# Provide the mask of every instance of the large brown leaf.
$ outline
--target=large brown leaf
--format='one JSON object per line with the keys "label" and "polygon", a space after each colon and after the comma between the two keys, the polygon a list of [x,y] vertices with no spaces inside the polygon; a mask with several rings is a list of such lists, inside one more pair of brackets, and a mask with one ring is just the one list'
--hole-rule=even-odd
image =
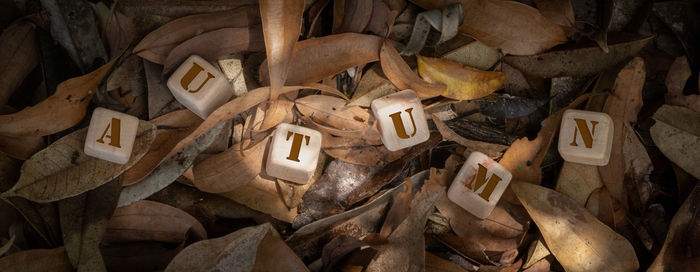
{"label": "large brown leaf", "polygon": [[260,0],[260,12],[262,21],[267,59],[270,87],[270,99],[275,100],[285,84],[289,70],[289,65],[291,61],[296,42],[300,34],[304,9],[304,0],[288,0],[284,1],[274,0]]}
{"label": "large brown leaf", "polygon": [[43,136],[53,134],[71,127],[82,120],[86,112],[87,107],[93,94],[96,92],[98,85],[109,71],[118,59],[114,59],[91,73],[78,77],[67,80],[59,84],[55,93],[43,101],[34,106],[26,108],[16,113],[5,115],[0,115],[0,134],[10,136]]}
{"label": "large brown leaf", "polygon": [[145,36],[134,49],[133,51],[141,57],[158,64],[164,64],[167,56],[170,51],[181,42],[196,36],[199,33],[211,31],[223,28],[229,28],[246,27],[260,21],[259,14],[257,6],[244,6],[235,9],[211,13],[194,15],[188,16],[174,20],[162,26]]}
{"label": "large brown leaf", "polygon": [[[286,81],[286,85],[296,85],[316,82],[336,74],[352,67],[379,60],[379,52],[382,42],[382,38],[372,35],[349,33],[314,38],[297,42],[294,49],[288,69],[288,73]],[[260,67],[260,80],[267,85],[269,81],[267,62],[266,60]]]}
{"label": "large brown leaf", "polygon": [[140,120],[130,160],[126,163],[121,165],[88,156],[83,151],[87,128],[76,131],[60,139],[45,149],[36,154],[23,164],[21,177],[14,187],[1,195],[6,196],[19,196],[37,202],[50,202],[74,196],[95,188],[108,182],[115,178],[137,162],[148,150],[156,135],[155,125]]}
{"label": "large brown leaf", "polygon": [[428,98],[441,95],[447,91],[447,87],[443,85],[435,84],[424,81],[417,75],[410,68],[391,44],[387,43],[383,43],[380,53],[381,65],[383,71],[387,78],[400,90],[409,89],[415,90],[419,97],[424,98]]}
{"label": "large brown leaf", "polygon": [[0,270],[8,272],[39,271],[53,271],[57,272],[64,271],[74,271],[63,247],[52,249],[36,249],[23,251],[0,259]]}
{"label": "large brown leaf", "polygon": [[612,197],[627,207],[626,193],[624,184],[625,164],[623,150],[626,134],[625,125],[636,122],[638,113],[642,106],[642,90],[644,86],[645,78],[646,74],[643,59],[637,57],[628,63],[618,74],[612,91],[612,95],[608,96],[603,111],[612,118],[614,131],[612,147],[609,162],[607,165],[599,167],[600,176],[603,183],[609,191]]}
{"label": "large brown leaf", "polygon": [[200,190],[205,192],[216,193],[229,192],[249,182],[262,172],[263,160],[268,142],[269,136],[254,142],[248,141],[244,141],[234,145],[230,148],[223,152],[208,158],[194,166],[194,185]]}
{"label": "large brown leaf", "polygon": [[549,249],[567,271],[636,271],[640,267],[633,246],[623,237],[598,220],[585,209],[569,198],[555,191],[540,186],[522,182],[515,182],[511,187],[539,228]]}
{"label": "large brown leaf", "polygon": [[[296,100],[295,104],[300,113],[308,117],[312,120],[319,123],[328,125],[339,129],[353,131],[357,133],[362,133],[370,128],[369,124],[370,116],[369,111],[358,106],[347,106],[347,101],[336,97],[320,95],[311,95]],[[375,139],[379,137],[378,132],[374,135],[370,135]]]}
{"label": "large brown leaf", "polygon": [[[564,43],[566,39],[565,33],[560,26],[549,21],[537,10],[524,4],[513,1],[495,0],[459,0],[464,10],[464,20],[459,31],[470,36],[491,47],[501,49],[504,54],[523,55],[531,55],[540,53],[558,44]],[[456,1],[442,0],[413,0],[411,1],[426,9],[441,9]]]}
{"label": "large brown leaf", "polygon": [[156,241],[176,243],[181,243],[186,241],[189,235],[193,235],[196,240],[206,239],[207,235],[206,231],[199,221],[187,213],[181,210],[168,205],[153,201],[145,200],[141,200],[130,205],[117,208],[108,223],[104,238],[105,243],[136,241]]}
{"label": "large brown leaf", "polygon": [[39,57],[38,43],[36,37],[34,24],[27,22],[18,22],[5,29],[0,36],[0,73],[3,77],[0,77],[0,107],[5,105],[12,94],[18,88],[25,78],[37,65]]}
{"label": "large brown leaf", "polygon": [[609,46],[609,53],[604,52],[600,47],[596,46],[564,50],[558,50],[530,56],[508,56],[504,58],[505,62],[526,74],[539,77],[552,78],[566,76],[579,76],[594,75],[622,64],[630,58],[636,55],[652,40],[653,36],[637,36],[629,38],[621,35],[624,40],[614,41]]}

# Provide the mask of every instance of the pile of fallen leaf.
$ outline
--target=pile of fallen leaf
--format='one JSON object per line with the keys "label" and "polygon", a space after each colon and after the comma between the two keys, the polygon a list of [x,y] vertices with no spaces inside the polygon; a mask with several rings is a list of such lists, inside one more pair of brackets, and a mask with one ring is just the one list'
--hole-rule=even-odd
{"label": "pile of fallen leaf", "polygon": [[[290,0],[286,1],[222,0],[0,0],[0,257],[0,271],[636,271],[695,271],[700,264],[700,116],[698,31],[699,3],[686,1],[614,0],[550,0],[518,1],[486,0]],[[445,192],[469,152],[480,150],[511,171],[514,177],[493,213],[482,221],[448,200]],[[300,124],[323,133],[322,155],[312,181],[302,185],[268,177],[262,167],[270,136],[280,122]],[[571,108],[605,112],[612,118],[615,129],[610,163],[601,167],[563,162],[554,143],[564,109]],[[373,99],[404,89],[414,89],[422,99],[432,132],[429,141],[394,153],[383,147],[376,121],[368,107]],[[218,66],[230,81],[235,97],[202,120],[175,100],[165,84],[171,72],[189,55],[198,55]],[[105,106],[140,118],[139,130],[130,161],[122,166],[88,156],[82,150],[92,109]]]}

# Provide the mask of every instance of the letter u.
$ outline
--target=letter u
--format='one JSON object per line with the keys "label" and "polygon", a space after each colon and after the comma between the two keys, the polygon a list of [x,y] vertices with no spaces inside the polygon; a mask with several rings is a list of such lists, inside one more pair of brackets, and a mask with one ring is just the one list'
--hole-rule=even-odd
{"label": "letter u", "polygon": [[213,78],[215,77],[211,73],[207,72],[207,77],[200,85],[196,90],[191,90],[188,88],[191,83],[196,77],[201,72],[204,70],[201,66],[196,63],[193,63],[192,67],[188,70],[188,72],[184,75],[180,81],[180,83],[183,89],[191,93],[195,93],[201,90],[202,87],[207,83],[209,79]]}
{"label": "letter u", "polygon": [[404,110],[409,114],[413,128],[413,133],[409,136],[406,131],[401,117],[401,111],[389,115],[393,121],[394,127],[399,138],[403,139],[407,139],[413,136],[417,133],[414,117],[412,115],[413,108],[409,108],[409,109]]}

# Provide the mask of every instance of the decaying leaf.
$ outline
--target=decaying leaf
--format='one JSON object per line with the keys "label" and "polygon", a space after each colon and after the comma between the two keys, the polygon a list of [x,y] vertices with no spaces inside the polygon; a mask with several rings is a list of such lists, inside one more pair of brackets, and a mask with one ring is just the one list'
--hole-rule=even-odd
{"label": "decaying leaf", "polygon": [[623,150],[623,144],[625,140],[626,134],[625,126],[637,122],[637,116],[643,104],[642,95],[646,74],[643,59],[636,57],[627,64],[618,74],[612,91],[612,95],[608,96],[603,111],[612,118],[614,131],[613,134],[613,141],[608,165],[599,167],[600,176],[602,181],[609,191],[611,196],[618,201],[625,207],[627,207],[626,194],[624,183],[625,164]]}
{"label": "decaying leaf", "polygon": [[[0,121],[3,125],[0,128],[0,134],[8,136],[43,136],[55,133],[66,129],[76,124],[83,119],[92,95],[97,91],[97,86],[111,69],[117,59],[114,59],[91,73],[78,77],[67,80],[58,85],[56,92],[45,100],[34,106],[26,108],[16,113],[4,115],[0,115]],[[61,116],[56,116],[55,109],[61,109]]]}
{"label": "decaying leaf", "polygon": [[467,139],[461,136],[455,132],[450,128],[442,121],[433,114],[432,119],[441,135],[446,140],[453,141],[465,147],[469,151],[477,151],[482,152],[492,158],[500,158],[503,153],[509,146],[478,141]]}
{"label": "decaying leaf", "polygon": [[126,163],[121,165],[88,156],[83,151],[87,128],[76,131],[60,139],[45,149],[36,154],[23,164],[21,177],[14,187],[1,195],[6,196],[19,196],[37,202],[49,202],[74,196],[95,188],[108,182],[115,178],[138,161],[148,150],[156,135],[155,125],[140,120],[130,160]]}
{"label": "decaying leaf", "polygon": [[288,207],[282,198],[278,189],[276,181],[259,175],[244,184],[229,192],[219,194],[257,211],[263,212],[279,220],[286,222],[292,222],[297,215],[297,207]]}
{"label": "decaying leaf", "polygon": [[697,178],[700,177],[700,167],[697,166],[700,159],[700,153],[696,152],[700,149],[700,113],[682,107],[665,105],[658,109],[653,118],[657,121],[651,128],[650,132],[654,142],[664,155],[685,171]]}
{"label": "decaying leaf", "polygon": [[263,162],[263,158],[269,142],[269,136],[251,141],[244,141],[235,145],[223,152],[208,158],[194,166],[194,185],[199,189],[205,192],[216,193],[229,192],[247,183],[262,172]]}
{"label": "decaying leaf", "polygon": [[361,79],[355,91],[347,106],[355,106],[370,107],[371,101],[377,98],[394,93],[397,89],[384,75],[381,70],[381,66],[376,64],[363,74]]}
{"label": "decaying leaf", "polygon": [[192,55],[197,55],[209,61],[213,61],[225,56],[236,53],[261,51],[264,47],[264,42],[261,29],[258,27],[252,27],[248,28],[224,28],[212,31],[196,36],[181,43],[174,47],[167,55],[163,63],[164,66],[163,73],[168,73],[173,71],[187,58]]}
{"label": "decaying leaf", "polygon": [[114,180],[104,185],[80,195],[70,198],[58,202],[58,207],[61,218],[60,222],[67,254],[74,268],[80,271],[107,271],[101,253],[100,255],[99,245],[107,227],[107,222],[112,215],[116,206],[121,185],[118,180]]}
{"label": "decaying leaf", "polygon": [[378,131],[368,131],[370,127],[370,114],[368,110],[357,106],[347,106],[347,101],[337,97],[318,95],[311,95],[296,100],[295,103],[297,108],[301,113],[317,123],[325,124],[341,130],[347,130],[352,133],[375,132],[370,135],[366,134],[361,136],[377,140],[380,137]]}
{"label": "decaying leaf", "polygon": [[669,69],[666,79],[667,92],[665,102],[673,105],[684,106],[700,113],[700,95],[689,95],[685,96],[683,93],[684,88],[688,79],[691,75],[691,70],[687,57],[680,57],[675,59],[675,60]]}
{"label": "decaying leaf", "polygon": [[[540,53],[556,45],[566,41],[565,33],[560,26],[549,21],[537,10],[524,4],[513,1],[493,0],[460,0],[464,11],[464,20],[459,30],[460,32],[470,36],[491,47],[501,49],[504,54],[523,55],[531,55]],[[436,1],[426,0],[414,0],[413,2],[426,9],[441,9],[454,2],[445,0]]]}
{"label": "decaying leaf", "polygon": [[634,250],[629,242],[623,237],[598,220],[586,210],[569,198],[547,188],[523,182],[511,183],[511,187],[539,228],[549,249],[567,271],[596,271],[600,270],[613,271],[635,271],[640,267]]}
{"label": "decaying leaf", "polygon": [[167,56],[170,51],[181,42],[196,36],[197,34],[224,28],[231,28],[246,27],[254,24],[260,21],[260,14],[257,6],[244,6],[234,9],[217,12],[187,16],[172,21],[162,26],[145,36],[136,46],[133,51],[141,57],[158,64],[164,64]]}
{"label": "decaying leaf", "polygon": [[[286,85],[294,85],[311,83],[319,81],[343,71],[349,68],[379,60],[379,52],[382,42],[382,38],[372,35],[368,35],[352,33],[344,33],[309,39],[297,42],[289,64]],[[264,84],[269,84],[268,67],[267,60],[259,67],[260,79]]]}
{"label": "decaying leaf", "polygon": [[529,75],[548,78],[567,76],[584,76],[597,74],[621,64],[628,60],[630,57],[635,56],[652,40],[653,36],[631,37],[621,35],[620,40],[613,40],[609,46],[609,53],[606,53],[597,46],[586,47],[582,48],[565,50],[557,50],[536,55],[526,56],[508,56],[504,58],[506,63]]}
{"label": "decaying leaf", "polygon": [[39,60],[39,53],[37,40],[35,32],[36,25],[28,22],[18,22],[5,29],[0,36],[0,72],[3,76],[0,79],[0,107],[6,105],[9,98],[20,85],[24,79],[36,66]]}
{"label": "decaying leaf", "polygon": [[277,98],[281,89],[285,84],[295,48],[296,42],[300,34],[304,9],[304,0],[281,1],[269,0],[264,0],[260,2],[260,12],[262,21],[265,46],[267,57],[270,87],[270,99],[273,100]]}
{"label": "decaying leaf", "polygon": [[417,56],[418,60],[418,72],[427,82],[447,85],[447,90],[441,96],[458,100],[469,100],[483,97],[502,87],[505,78],[502,72],[494,72],[482,71],[469,67],[463,67],[459,64],[439,59],[420,56]]}
{"label": "decaying leaf", "polygon": [[399,90],[410,89],[414,90],[420,98],[426,98],[435,97],[447,92],[447,86],[429,83],[423,80],[410,69],[410,68],[391,44],[387,43],[383,43],[380,53],[381,65],[383,71],[386,76]]}
{"label": "decaying leaf", "polygon": [[190,235],[196,240],[207,239],[207,233],[203,226],[195,218],[183,211],[174,207],[157,202],[146,200],[141,200],[130,205],[118,208],[114,211],[114,215],[109,219],[104,237],[104,242],[108,243],[138,241],[156,241],[178,243],[186,241]]}

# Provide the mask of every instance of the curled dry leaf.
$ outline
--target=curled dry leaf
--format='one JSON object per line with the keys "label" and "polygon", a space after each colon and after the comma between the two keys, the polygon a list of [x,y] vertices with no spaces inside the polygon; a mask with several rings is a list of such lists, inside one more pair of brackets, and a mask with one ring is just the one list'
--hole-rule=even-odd
{"label": "curled dry leaf", "polygon": [[134,184],[138,182],[147,176],[161,163],[164,156],[169,153],[172,148],[183,138],[187,135],[202,122],[202,119],[189,110],[185,109],[172,112],[159,117],[150,121],[153,124],[158,128],[155,139],[147,153],[137,163],[122,174],[121,179],[122,186],[126,186]]}
{"label": "curled dry leaf", "polygon": [[377,140],[380,136],[378,131],[370,130],[370,115],[369,111],[358,106],[347,106],[347,101],[336,97],[317,95],[311,95],[296,100],[295,104],[300,113],[306,116],[315,122],[328,125],[341,130],[350,130],[347,132],[362,134],[362,137],[371,140]]}
{"label": "curled dry leaf", "polygon": [[446,140],[453,141],[465,147],[469,153],[470,152],[477,151],[482,152],[492,158],[500,158],[503,153],[508,147],[508,146],[497,144],[478,141],[467,139],[461,136],[455,132],[450,128],[433,113],[432,119],[441,135]]}
{"label": "curled dry leaf", "polygon": [[483,71],[469,67],[464,67],[459,64],[435,58],[417,56],[418,61],[418,72],[427,82],[447,85],[447,90],[441,96],[458,100],[468,100],[480,98],[490,94],[502,87],[505,77],[503,73],[499,72],[495,72]]}
{"label": "curled dry leaf", "polygon": [[118,208],[114,212],[107,225],[107,229],[103,238],[105,243],[125,242],[134,241],[156,241],[176,243],[181,243],[186,241],[189,235],[193,235],[196,240],[207,239],[207,234],[200,222],[186,212],[168,205],[153,201],[145,200],[141,200],[130,205]]}
{"label": "curled dry leaf", "polygon": [[631,57],[636,55],[652,40],[653,36],[632,37],[621,35],[620,41],[613,41],[609,48],[609,53],[606,53],[597,46],[565,50],[558,50],[530,56],[508,56],[504,58],[505,62],[526,74],[539,77],[552,78],[566,76],[580,76],[595,75],[612,68],[625,62]]}
{"label": "curled dry leaf", "polygon": [[277,98],[282,86],[284,86],[290,69],[289,65],[293,58],[293,52],[301,31],[302,21],[304,9],[304,0],[290,0],[286,1],[266,0],[260,1],[260,12],[262,21],[265,46],[267,57],[270,87],[270,99],[273,100]]}
{"label": "curled dry leaf", "polygon": [[633,246],[623,237],[598,220],[585,209],[569,198],[557,192],[540,186],[522,182],[515,182],[511,187],[539,228],[549,249],[567,271],[636,271],[640,267]]}
{"label": "curled dry leaf", "polygon": [[623,146],[626,136],[625,126],[636,122],[638,113],[643,104],[642,93],[646,75],[643,58],[636,57],[627,64],[618,74],[612,91],[612,95],[608,96],[603,109],[612,119],[614,128],[612,145],[609,162],[607,165],[599,167],[600,176],[602,181],[609,191],[611,196],[618,201],[625,207],[627,207],[627,195],[624,183],[625,163],[623,151]]}
{"label": "curled dry leaf", "polygon": [[121,165],[88,156],[83,151],[87,128],[82,129],[67,135],[33,156],[22,165],[21,176],[13,188],[2,194],[4,196],[19,196],[35,202],[50,202],[74,196],[95,188],[108,182],[115,178],[137,162],[148,150],[156,135],[155,125],[140,120],[130,160]]}
{"label": "curled dry leaf", "polygon": [[0,72],[3,76],[0,79],[0,107],[4,106],[10,97],[21,84],[26,76],[35,68],[39,60],[39,53],[38,44],[35,31],[36,26],[29,22],[21,21],[11,25],[3,31],[0,37]]}
{"label": "curled dry leaf", "polygon": [[700,147],[700,113],[681,107],[664,105],[657,111],[653,117],[657,121],[651,128],[650,132],[654,142],[664,155],[685,171],[697,178],[700,177],[700,168],[698,164],[700,160],[700,155],[697,151]]}
{"label": "curled dry leaf", "polygon": [[297,207],[287,207],[286,203],[284,202],[278,189],[276,181],[265,178],[258,175],[247,183],[238,187],[234,190],[229,192],[221,193],[221,195],[246,206],[254,210],[268,214],[277,219],[288,223],[292,222],[297,215]]}
{"label": "curled dry leaf", "polygon": [[[470,36],[491,47],[501,49],[504,54],[521,55],[531,55],[540,53],[558,44],[566,42],[566,35],[560,26],[553,23],[543,16],[538,10],[524,4],[513,1],[493,0],[460,0],[464,13],[464,20],[458,31]],[[454,2],[446,0],[413,0],[417,5],[429,10],[443,8]]]}
{"label": "curled dry leaf", "polygon": [[[86,112],[87,107],[93,94],[96,92],[98,85],[109,71],[118,59],[114,59],[91,73],[78,77],[67,80],[59,84],[55,93],[51,96],[34,106],[26,108],[16,113],[4,115],[0,115],[0,134],[8,136],[43,136],[53,134],[71,127],[82,120]],[[57,117],[55,109],[60,109],[61,115]]]}
{"label": "curled dry leaf", "polygon": [[[288,73],[286,81],[286,85],[294,85],[311,83],[316,82],[329,77],[343,71],[356,66],[379,60],[379,50],[383,41],[379,36],[350,33],[344,33],[309,39],[297,42],[288,67]],[[269,84],[267,60],[259,67],[260,79],[264,84]]]}
{"label": "curled dry leaf", "polygon": [[58,272],[65,271],[67,272],[74,271],[63,247],[60,247],[52,249],[42,249],[26,250],[5,257],[0,259],[0,270],[9,272],[36,271],[54,271]]}
{"label": "curled dry leaf", "polygon": [[262,139],[251,141],[247,140],[234,145],[223,152],[208,158],[194,166],[194,185],[200,190],[205,192],[216,193],[228,192],[248,183],[262,172],[263,162],[267,145],[269,141],[269,136]]}
{"label": "curled dry leaf", "polygon": [[204,14],[193,15],[180,18],[172,21],[162,26],[145,36],[134,49],[133,51],[143,58],[158,64],[164,64],[168,53],[181,42],[196,36],[197,34],[224,28],[233,28],[246,27],[254,24],[260,21],[260,15],[257,6],[244,6],[230,10]]}
{"label": "curled dry leaf", "polygon": [[343,33],[350,32],[361,33],[367,26],[373,14],[373,0],[347,0],[339,3],[344,3],[344,7],[338,11],[342,11],[341,17],[342,21],[338,26],[333,28],[333,33]]}
{"label": "curled dry leaf", "polygon": [[673,105],[684,106],[695,111],[700,112],[700,95],[695,94],[684,96],[683,91],[686,83],[692,72],[690,66],[686,57],[677,57],[669,69],[666,79],[667,92],[665,96],[666,103],[672,104]]}
{"label": "curled dry leaf", "polygon": [[393,46],[387,43],[383,43],[380,53],[381,65],[383,71],[387,78],[400,90],[409,89],[415,90],[419,97],[426,98],[435,97],[447,92],[446,86],[430,83],[423,80],[412,71]]}
{"label": "curled dry leaf", "polygon": [[264,49],[264,42],[262,32],[260,27],[251,27],[249,28],[224,28],[212,31],[196,36],[181,43],[173,48],[167,55],[163,64],[164,66],[163,73],[166,74],[174,70],[187,58],[192,55],[198,55],[209,61],[213,61],[225,56],[236,53],[247,52],[257,52]]}
{"label": "curled dry leaf", "polygon": [[647,271],[651,272],[674,271],[691,271],[697,268],[700,263],[700,259],[693,251],[697,248],[698,234],[698,229],[700,221],[697,217],[700,199],[700,186],[696,185],[673,218],[669,227],[669,230],[662,248],[656,258]]}

